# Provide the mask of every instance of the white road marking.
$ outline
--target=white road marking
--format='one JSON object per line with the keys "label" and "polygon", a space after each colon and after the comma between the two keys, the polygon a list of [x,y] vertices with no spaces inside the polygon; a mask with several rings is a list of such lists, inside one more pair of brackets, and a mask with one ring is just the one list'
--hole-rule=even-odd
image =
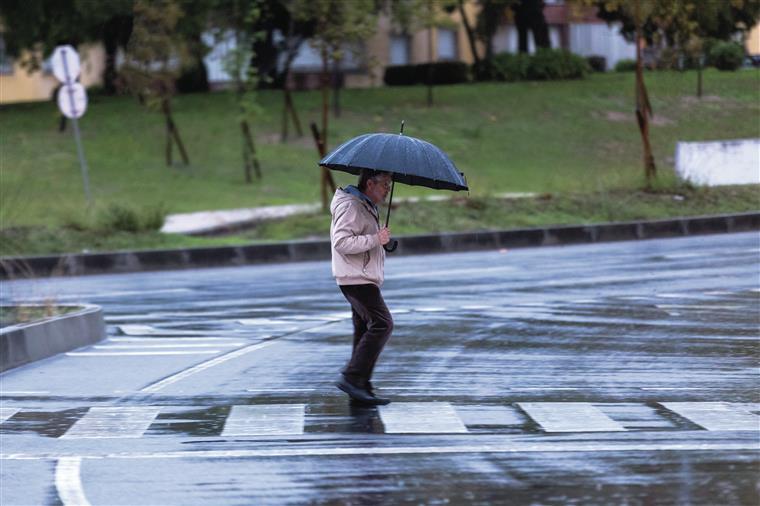
{"label": "white road marking", "polygon": [[117,356],[155,356],[178,355],[207,355],[219,353],[224,350],[206,350],[204,351],[133,351],[111,352],[69,352],[65,354],[68,356],[76,357]]}
{"label": "white road marking", "polygon": [[[574,391],[580,389],[577,387],[560,387],[542,386],[540,387],[510,387],[506,389],[514,391]],[[596,388],[591,387],[592,390]]]}
{"label": "white road marking", "polygon": [[55,472],[55,483],[59,498],[64,506],[89,506],[90,503],[84,493],[80,476],[81,464],[82,458],[69,456],[58,459]]}
{"label": "white road marking", "polygon": [[96,345],[92,347],[95,349],[105,349],[109,350],[118,349],[138,349],[143,350],[161,348],[201,348],[224,347],[235,347],[244,345],[246,343],[240,342],[231,342],[227,343],[183,344],[184,343],[173,344],[142,344],[138,343],[128,344],[114,344]]}
{"label": "white road marking", "polygon": [[71,427],[61,438],[71,439],[78,438],[134,438],[141,437],[150,426],[155,418],[159,413],[162,407],[150,406],[126,407],[91,407],[88,412]]}
{"label": "white road marking", "polygon": [[119,325],[118,327],[120,331],[127,335],[134,336],[141,336],[148,335],[159,336],[157,335],[166,336],[194,336],[192,335],[201,336],[205,335],[209,332],[204,331],[182,330],[178,330],[162,329],[147,325],[139,325],[136,324],[132,325]]}
{"label": "white road marking", "polygon": [[24,395],[36,395],[49,394],[49,391],[23,391],[19,390],[13,391],[4,390],[0,389],[0,396]]}
{"label": "white road marking", "polygon": [[[639,389],[646,391],[686,391],[699,390],[703,390],[707,387],[642,387]],[[710,389],[712,390],[712,386]]]}
{"label": "white road marking", "polygon": [[497,425],[506,426],[523,425],[525,422],[525,417],[514,408],[506,406],[480,405],[472,406],[456,406],[456,410],[460,417],[466,425]]}
{"label": "white road marking", "polygon": [[111,342],[138,343],[200,343],[209,342],[213,343],[220,342],[235,342],[234,338],[214,337],[131,337],[111,337],[107,340]]}
{"label": "white road marking", "polygon": [[685,418],[710,431],[734,431],[749,430],[756,431],[760,430],[760,416],[752,412],[760,410],[760,405],[745,403],[703,402],[660,402],[661,405]]}
{"label": "white road marking", "polygon": [[589,403],[577,402],[522,402],[517,405],[522,409],[547,432],[593,432],[626,431],[625,427],[610,418],[597,408]]}
{"label": "white road marking", "polygon": [[291,325],[294,323],[290,321],[281,320],[277,320],[266,318],[249,318],[247,319],[239,319],[235,321],[238,323],[244,325]]}
{"label": "white road marking", "polygon": [[677,304],[657,304],[656,307],[663,309],[689,309],[702,310],[706,309],[715,310],[732,310],[741,309],[746,306],[734,305],[709,305],[693,304],[689,305]]}
{"label": "white road marking", "polygon": [[299,391],[309,392],[317,390],[316,388],[261,388],[259,389],[246,389],[246,391],[251,392],[301,392]]}
{"label": "white road marking", "polygon": [[20,408],[19,408],[0,407],[0,423],[2,423],[13,416],[18,412],[20,411]]}
{"label": "white road marking", "polygon": [[199,372],[203,371],[232,359],[237,358],[246,354],[274,344],[277,341],[268,341],[255,344],[236,350],[202,363],[156,382],[149,385],[140,390],[142,393],[155,393],[163,388],[179,381]]}
{"label": "white road marking", "polygon": [[226,420],[221,436],[225,437],[236,436],[283,435],[300,435],[304,433],[304,420],[305,404],[274,404],[272,405],[239,405],[233,406]]}
{"label": "white road marking", "polygon": [[385,433],[393,434],[430,433],[468,433],[467,429],[450,403],[446,402],[431,402],[427,403],[394,403],[379,407],[379,413],[385,429]]}
{"label": "white road marking", "polygon": [[[501,444],[481,445],[472,445],[385,447],[373,446],[355,447],[258,449],[238,450],[203,450],[164,452],[83,454],[77,457],[83,459],[184,459],[195,458],[208,459],[287,457],[313,456],[378,455],[420,454],[505,453],[584,452],[673,451],[758,451],[757,441],[733,443],[729,442],[686,442],[680,443],[646,442],[622,443],[596,441],[590,442],[525,442],[515,441]],[[63,454],[0,454],[0,460],[45,460],[66,458],[71,456]]]}

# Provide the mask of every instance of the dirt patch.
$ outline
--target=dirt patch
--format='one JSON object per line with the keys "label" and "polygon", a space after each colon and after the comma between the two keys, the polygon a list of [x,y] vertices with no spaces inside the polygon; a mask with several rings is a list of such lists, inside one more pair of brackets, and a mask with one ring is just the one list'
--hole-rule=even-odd
{"label": "dirt patch", "polygon": [[[596,118],[602,117],[608,121],[615,122],[624,122],[635,121],[635,113],[627,113],[616,111],[606,111],[601,115],[597,113],[593,113]],[[650,123],[654,126],[663,126],[670,125],[675,122],[671,119],[661,115],[656,115],[651,118]]]}
{"label": "dirt patch", "polygon": [[626,113],[615,111],[606,111],[604,114],[604,118],[608,120],[608,121],[619,122],[631,121],[635,117],[630,113]]}
{"label": "dirt patch", "polygon": [[669,125],[674,124],[674,121],[664,116],[660,115],[654,115],[651,119],[651,124],[655,126],[665,126]]}
{"label": "dirt patch", "polygon": [[[291,146],[295,146],[303,148],[312,148],[316,150],[314,141],[310,131],[305,131],[301,137],[297,137],[295,132],[291,131],[285,144]],[[281,133],[269,133],[256,136],[256,143],[263,145],[268,145],[281,144]]]}
{"label": "dirt patch", "polygon": [[681,97],[681,102],[685,105],[692,105],[704,102],[717,103],[725,102],[726,100],[720,96],[710,95],[702,95],[701,99],[695,96],[685,96]]}

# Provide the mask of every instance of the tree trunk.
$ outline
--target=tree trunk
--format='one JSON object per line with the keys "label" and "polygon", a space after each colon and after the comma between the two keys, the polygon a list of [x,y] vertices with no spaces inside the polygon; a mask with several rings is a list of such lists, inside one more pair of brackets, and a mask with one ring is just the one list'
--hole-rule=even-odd
{"label": "tree trunk", "polygon": [[651,188],[653,180],[656,176],[656,167],[651,147],[649,136],[649,118],[652,114],[652,111],[645,85],[643,75],[643,66],[641,50],[641,46],[643,39],[641,33],[640,6],[639,0],[635,3],[636,12],[636,115],[643,145],[643,158],[645,173],[646,185],[648,189]]}
{"label": "tree trunk", "polygon": [[333,101],[333,114],[335,118],[339,118],[341,113],[340,102],[340,90],[341,86],[340,77],[340,60],[336,58],[333,58],[332,73]]}
{"label": "tree trunk", "polygon": [[289,83],[290,72],[292,63],[296,56],[303,40],[303,37],[293,38],[294,24],[293,20],[290,19],[287,39],[287,48],[283,72],[283,85],[284,105],[282,121],[282,129],[281,142],[286,142],[288,135],[288,112],[294,123],[298,137],[302,137],[303,133],[297,113],[292,100],[292,96]]}
{"label": "tree trunk", "polygon": [[517,3],[512,5],[512,9],[514,14],[514,20],[516,28],[518,32],[518,53],[528,53],[529,51],[528,39],[529,21],[524,3],[524,0],[522,0]]}
{"label": "tree trunk", "polygon": [[[333,193],[336,191],[336,186],[331,174],[327,168],[321,166],[320,188],[323,212],[328,210],[328,203],[327,186],[329,185]],[[313,121],[310,125],[315,144],[321,159],[325,156],[327,151],[323,136],[320,135],[316,124]]]}
{"label": "tree trunk", "polygon": [[432,24],[433,14],[433,7],[432,0],[428,0],[428,15],[431,25],[428,29],[428,59],[430,64],[428,70],[427,103],[427,107],[433,107],[433,67],[432,65],[434,61],[433,56],[433,28]]}
{"label": "tree trunk", "polygon": [[165,116],[167,132],[167,165],[172,165],[172,137],[176,143],[182,158],[184,165],[189,165],[189,159],[186,152],[178,130],[173,120],[171,110],[170,101],[168,98],[162,99],[162,110]]}
{"label": "tree trunk", "polygon": [[703,92],[703,74],[702,59],[702,55],[699,55],[697,59],[697,97],[701,99]]}
{"label": "tree trunk", "polygon": [[330,77],[328,67],[328,58],[327,49],[323,47],[321,56],[322,60],[322,72],[321,77],[322,83],[322,127],[320,135],[326,150],[327,143],[329,106],[329,83]]}
{"label": "tree trunk", "polygon": [[467,36],[469,43],[474,64],[476,69],[480,69],[480,59],[478,55],[474,32],[474,31],[470,24],[465,12],[463,4],[463,0],[458,0],[457,5]]}
{"label": "tree trunk", "polygon": [[247,120],[243,119],[240,125],[244,143],[244,158],[246,162],[246,182],[251,184],[250,163],[252,161],[255,173],[258,180],[261,180],[262,176],[259,162],[257,158],[254,142]]}
{"label": "tree trunk", "polygon": [[548,26],[543,12],[544,4],[543,0],[534,0],[531,2],[533,5],[533,9],[531,13],[531,28],[533,35],[536,48],[551,48],[551,43]]}

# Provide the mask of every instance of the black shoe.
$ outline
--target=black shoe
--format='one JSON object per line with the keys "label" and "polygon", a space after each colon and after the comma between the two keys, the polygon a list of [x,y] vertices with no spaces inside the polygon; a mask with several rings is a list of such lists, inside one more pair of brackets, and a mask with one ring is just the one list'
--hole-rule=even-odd
{"label": "black shoe", "polygon": [[348,394],[351,399],[360,403],[370,405],[385,405],[390,403],[390,399],[379,398],[370,393],[367,389],[355,385],[348,381],[345,377],[341,377],[335,384],[337,388]]}
{"label": "black shoe", "polygon": [[375,404],[380,405],[386,405],[390,403],[390,399],[378,397],[374,391],[374,387],[370,380],[366,380],[366,389],[371,396],[375,398]]}

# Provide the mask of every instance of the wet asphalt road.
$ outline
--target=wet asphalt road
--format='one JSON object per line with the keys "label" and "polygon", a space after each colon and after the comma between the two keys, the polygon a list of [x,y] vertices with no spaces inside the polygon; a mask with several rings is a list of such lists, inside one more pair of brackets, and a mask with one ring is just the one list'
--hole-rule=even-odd
{"label": "wet asphalt road", "polygon": [[350,312],[330,276],[329,262],[3,283],[2,301],[52,298],[61,303],[87,302],[103,305],[109,329],[109,340],[0,375],[0,500],[1,504],[602,504],[757,504],[760,455],[758,340],[760,319],[760,241],[756,233],[682,239],[388,259],[384,293],[397,325],[376,370],[375,387],[395,401],[384,409],[353,407],[331,384],[350,351]]}

